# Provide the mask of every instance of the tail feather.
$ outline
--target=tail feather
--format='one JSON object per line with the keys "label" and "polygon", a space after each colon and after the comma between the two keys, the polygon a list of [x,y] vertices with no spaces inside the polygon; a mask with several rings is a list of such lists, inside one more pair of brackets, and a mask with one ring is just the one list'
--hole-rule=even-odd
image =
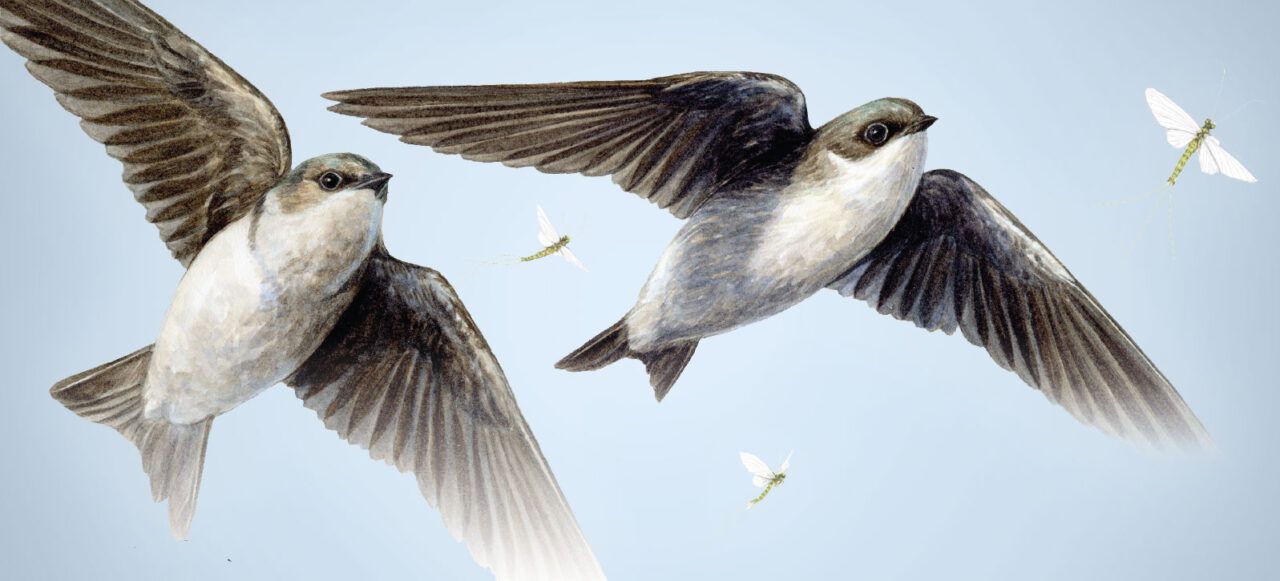
{"label": "tail feather", "polygon": [[140,431],[139,437],[134,440],[143,456],[143,469],[150,476],[153,499],[158,502],[168,500],[170,529],[173,535],[180,539],[186,538],[194,516],[200,485],[204,458],[213,418],[211,417],[194,424],[186,425],[173,424],[162,421],[148,421]]}
{"label": "tail feather", "polygon": [[637,359],[644,363],[657,400],[661,401],[672,388],[691,358],[697,346],[698,341],[689,341],[655,351],[640,352],[630,349],[625,318],[588,341],[582,346],[556,363],[556,368],[572,371],[585,371],[599,369],[626,357]]}
{"label": "tail feather", "polygon": [[650,377],[650,383],[654,390],[656,399],[660,402],[672,388],[692,357],[698,344],[696,340],[661,350],[636,354],[635,356],[643,362]]}
{"label": "tail feather", "polygon": [[114,428],[137,446],[142,457],[143,470],[149,475],[153,498],[158,502],[168,500],[170,527],[175,537],[185,539],[194,515],[212,417],[190,425],[173,424],[162,420],[149,420],[144,417],[143,387],[151,355],[151,345],[124,357],[62,380],[51,387],[51,396],[79,416]]}
{"label": "tail feather", "polygon": [[555,364],[555,368],[571,371],[585,371],[599,369],[630,355],[625,318],[591,339],[582,346],[559,361]]}

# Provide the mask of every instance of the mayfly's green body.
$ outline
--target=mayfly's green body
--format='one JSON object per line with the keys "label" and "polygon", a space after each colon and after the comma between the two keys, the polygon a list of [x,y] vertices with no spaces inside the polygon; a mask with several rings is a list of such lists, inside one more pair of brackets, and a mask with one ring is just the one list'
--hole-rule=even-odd
{"label": "mayfly's green body", "polygon": [[786,477],[785,472],[780,474],[776,474],[772,479],[771,478],[761,493],[747,504],[749,509],[764,499],[771,491],[776,486],[782,484]]}
{"label": "mayfly's green body", "polygon": [[566,246],[567,246],[570,241],[570,237],[566,235],[559,238],[555,243],[532,255],[519,258],[523,262],[528,262],[549,256],[558,252]]}
{"label": "mayfly's green body", "polygon": [[1216,126],[1210,119],[1206,119],[1203,125],[1188,144],[1167,182],[1171,186],[1175,184],[1178,177],[1191,158],[1201,146],[1204,140]]}

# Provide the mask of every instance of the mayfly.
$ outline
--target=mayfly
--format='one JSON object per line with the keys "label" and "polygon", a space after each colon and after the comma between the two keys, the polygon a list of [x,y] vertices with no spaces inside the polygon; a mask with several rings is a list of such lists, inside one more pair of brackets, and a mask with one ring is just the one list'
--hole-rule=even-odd
{"label": "mayfly", "polygon": [[765,488],[760,494],[747,503],[748,510],[764,499],[774,488],[784,482],[789,465],[791,455],[790,452],[777,472],[772,471],[767,464],[755,455],[745,452],[740,452],[740,458],[745,467],[753,475],[752,482],[755,486]]}
{"label": "mayfly", "polygon": [[1237,160],[1223,149],[1219,141],[1209,133],[1217,127],[1211,119],[1206,119],[1202,125],[1198,125],[1192,117],[1165,95],[1152,88],[1148,88],[1145,93],[1148,104],[1158,123],[1167,130],[1167,141],[1176,149],[1186,148],[1167,181],[1168,185],[1174,185],[1178,177],[1192,156],[1199,150],[1199,163],[1202,171],[1210,175],[1221,172],[1225,176],[1252,183],[1258,180]]}
{"label": "mayfly", "polygon": [[539,226],[538,241],[545,247],[537,253],[519,258],[523,262],[528,262],[544,258],[553,254],[558,254],[565,258],[569,263],[587,272],[585,265],[567,247],[570,241],[569,235],[561,236],[551,224],[543,208],[538,204],[537,211]]}

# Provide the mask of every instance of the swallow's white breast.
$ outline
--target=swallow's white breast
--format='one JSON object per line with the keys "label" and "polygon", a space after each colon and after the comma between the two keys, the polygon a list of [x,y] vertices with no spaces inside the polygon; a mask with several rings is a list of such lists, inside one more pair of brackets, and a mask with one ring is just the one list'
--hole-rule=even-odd
{"label": "swallow's white breast", "polygon": [[913,196],[920,180],[927,151],[927,137],[923,131],[896,140],[863,159],[851,161],[830,151],[818,152],[817,169],[807,172],[810,179],[795,183],[782,193],[782,202],[766,231],[763,241],[751,254],[750,268],[763,277],[792,281],[799,287],[820,288],[835,279],[878,244],[900,219]]}
{"label": "swallow's white breast", "polygon": [[377,240],[383,205],[367,190],[341,192],[303,210],[287,214],[270,195],[254,229],[252,216],[246,216],[219,232],[199,253],[179,285],[154,348],[144,392],[147,417],[188,424],[230,410],[288,376],[315,350],[354,296],[356,285],[347,283],[357,274]]}

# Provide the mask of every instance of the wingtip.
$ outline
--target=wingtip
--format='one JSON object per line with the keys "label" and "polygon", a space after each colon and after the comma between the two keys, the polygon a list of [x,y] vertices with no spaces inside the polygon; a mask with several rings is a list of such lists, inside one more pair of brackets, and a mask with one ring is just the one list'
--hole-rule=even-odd
{"label": "wingtip", "polygon": [[1191,441],[1148,443],[1138,446],[1153,455],[1162,456],[1176,456],[1192,458],[1214,458],[1221,455],[1221,451],[1213,440],[1205,436]]}
{"label": "wingtip", "polygon": [[189,534],[189,527],[190,523],[178,522],[171,519],[170,526],[170,531],[175,540],[180,541],[187,541]]}
{"label": "wingtip", "polygon": [[1203,426],[1199,426],[1190,442],[1182,442],[1178,448],[1182,453],[1193,456],[1212,457],[1220,456],[1221,451],[1214,439]]}
{"label": "wingtip", "polygon": [[1177,429],[1165,428],[1162,434],[1143,437],[1133,434],[1117,434],[1108,431],[1108,435],[1115,436],[1149,454],[1194,457],[1217,457],[1221,451],[1212,437],[1197,418],[1191,417],[1189,425],[1181,426]]}

